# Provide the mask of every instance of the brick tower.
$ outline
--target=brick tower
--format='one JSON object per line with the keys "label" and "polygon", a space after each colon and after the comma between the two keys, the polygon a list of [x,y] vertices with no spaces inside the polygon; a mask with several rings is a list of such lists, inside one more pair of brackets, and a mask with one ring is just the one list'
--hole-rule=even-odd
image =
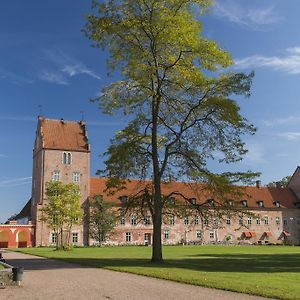
{"label": "brick tower", "polygon": [[[84,121],[74,122],[61,120],[49,119],[39,116],[33,153],[32,191],[31,212],[32,222],[36,225],[35,234],[35,246],[46,246],[54,243],[55,237],[45,222],[41,222],[41,209],[45,204],[46,183],[53,180],[58,180],[64,183],[68,183],[73,182],[79,185],[82,205],[84,207],[87,201],[90,191],[90,147],[88,140],[86,126]],[[88,229],[84,222],[78,226],[73,226],[71,238],[74,244],[83,245],[88,245]]]}

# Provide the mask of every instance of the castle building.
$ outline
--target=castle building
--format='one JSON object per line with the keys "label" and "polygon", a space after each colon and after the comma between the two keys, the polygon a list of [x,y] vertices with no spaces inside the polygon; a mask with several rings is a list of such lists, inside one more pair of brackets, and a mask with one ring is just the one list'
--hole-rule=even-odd
{"label": "castle building", "polygon": [[[90,177],[90,147],[86,125],[84,121],[75,122],[71,121],[47,119],[39,115],[33,152],[32,187],[32,197],[18,215],[15,220],[5,225],[0,225],[0,247],[15,247],[44,246],[55,244],[56,236],[41,219],[41,210],[47,202],[45,193],[46,189],[46,183],[55,180],[66,183],[73,182],[80,186],[81,204],[83,209],[89,209],[89,198],[95,195],[102,195],[105,201],[111,201],[116,208],[120,208],[137,189],[138,182],[134,180],[127,183],[126,189],[112,195],[105,193],[106,183],[106,178]],[[245,211],[253,213],[244,215],[238,214],[222,218],[204,219],[196,215],[188,215],[184,217],[170,216],[164,222],[162,229],[162,239],[164,244],[191,243],[218,243],[222,242],[231,243],[262,244],[271,243],[278,244],[289,241],[300,246],[300,166],[294,173],[287,187],[263,187],[258,180],[256,186],[246,187],[240,187],[244,192],[246,196],[236,201],[227,201],[226,205],[233,206],[236,211]],[[133,212],[128,215],[121,215],[115,231],[106,243],[110,244],[151,244],[153,229],[150,214],[140,221]],[[178,191],[191,200],[191,204],[207,204],[207,209],[214,211],[213,198],[210,194],[197,191],[185,183],[181,182],[170,182],[163,187],[163,192]],[[84,219],[81,225],[73,226],[71,240],[74,245],[92,245],[96,243],[89,236],[88,220]]]}

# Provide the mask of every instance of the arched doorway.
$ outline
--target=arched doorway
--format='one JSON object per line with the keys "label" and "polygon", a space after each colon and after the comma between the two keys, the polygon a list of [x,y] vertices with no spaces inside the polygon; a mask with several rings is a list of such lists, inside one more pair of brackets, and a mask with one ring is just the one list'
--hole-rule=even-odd
{"label": "arched doorway", "polygon": [[8,232],[6,231],[0,231],[0,248],[8,248],[9,236]]}
{"label": "arched doorway", "polygon": [[27,236],[28,238],[27,232],[25,231],[20,231],[18,234],[18,240],[17,238],[18,244],[18,248],[23,248],[27,247],[28,240]]}

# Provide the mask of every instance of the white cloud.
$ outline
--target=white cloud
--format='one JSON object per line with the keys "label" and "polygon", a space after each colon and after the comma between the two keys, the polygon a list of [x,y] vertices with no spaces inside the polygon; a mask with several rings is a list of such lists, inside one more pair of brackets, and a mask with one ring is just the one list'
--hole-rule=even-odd
{"label": "white cloud", "polygon": [[21,178],[17,178],[6,180],[1,180],[0,183],[0,187],[9,187],[23,185],[31,183],[31,181],[32,177],[23,177]]}
{"label": "white cloud", "polygon": [[223,0],[221,1],[216,1],[213,8],[213,13],[218,17],[227,19],[231,22],[248,27],[252,29],[260,29],[264,26],[274,24],[279,22],[283,20],[283,17],[279,16],[275,11],[273,6],[270,6],[262,8],[252,8],[246,7],[244,2],[243,7],[238,1],[228,0]]}
{"label": "white cloud", "polygon": [[300,123],[300,117],[298,116],[288,116],[286,117],[276,118],[269,120],[263,120],[262,122],[265,126],[270,127],[276,126],[279,125],[291,125],[295,124]]}
{"label": "white cloud", "polygon": [[296,47],[292,48],[286,48],[284,55],[280,56],[271,56],[255,55],[240,59],[235,60],[235,67],[240,69],[249,68],[257,68],[264,67],[294,75],[300,75],[300,47]]}
{"label": "white cloud", "polygon": [[50,71],[46,67],[39,75],[40,79],[48,82],[63,85],[68,85],[69,83],[68,79],[75,76],[80,75],[86,75],[92,78],[99,80],[102,78],[93,71],[86,66],[81,62],[69,56],[59,49],[52,49],[44,51],[46,61],[51,64],[51,70],[55,71]]}
{"label": "white cloud", "polygon": [[300,138],[300,132],[285,132],[281,133],[278,133],[277,136],[288,140],[291,141],[299,140]]}
{"label": "white cloud", "polygon": [[38,74],[39,79],[52,83],[53,83],[61,85],[67,85],[69,84],[64,75],[58,72],[52,72],[43,70],[39,75]]}
{"label": "white cloud", "polygon": [[2,68],[0,68],[0,79],[5,79],[11,81],[12,83],[20,85],[25,84],[30,84],[34,83],[34,80],[30,79],[26,77],[15,73]]}

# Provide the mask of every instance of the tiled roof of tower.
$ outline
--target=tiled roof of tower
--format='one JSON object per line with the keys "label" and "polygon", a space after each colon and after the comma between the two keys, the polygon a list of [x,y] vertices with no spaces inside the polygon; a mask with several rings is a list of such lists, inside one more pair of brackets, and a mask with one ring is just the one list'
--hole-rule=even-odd
{"label": "tiled roof of tower", "polygon": [[[240,187],[241,191],[244,193],[241,199],[237,199],[233,200],[237,206],[240,206],[243,199],[247,200],[247,207],[251,209],[261,209],[265,208],[270,209],[277,209],[276,202],[279,202],[281,208],[285,208],[294,209],[298,208],[297,204],[299,201],[295,194],[289,188],[261,187],[248,186],[246,187]],[[106,178],[94,178],[96,177],[90,179],[90,195],[103,195],[105,200],[112,202],[118,202],[121,196],[132,196],[144,187],[136,180],[132,180],[126,184],[126,189],[119,191],[113,195],[110,195],[105,192],[106,186]],[[187,198],[196,198],[197,203],[203,203],[210,199],[214,198],[208,190],[206,190],[204,184],[189,184],[181,182],[174,182],[162,185],[162,190],[164,195],[167,195],[174,191],[182,193]],[[263,201],[263,207],[259,206],[259,201]]]}
{"label": "tiled roof of tower", "polygon": [[89,151],[89,146],[85,127],[85,123],[81,121],[79,122],[65,121],[63,120],[47,119],[42,118],[40,128],[43,138],[43,148],[49,149],[53,149],[75,151]]}

